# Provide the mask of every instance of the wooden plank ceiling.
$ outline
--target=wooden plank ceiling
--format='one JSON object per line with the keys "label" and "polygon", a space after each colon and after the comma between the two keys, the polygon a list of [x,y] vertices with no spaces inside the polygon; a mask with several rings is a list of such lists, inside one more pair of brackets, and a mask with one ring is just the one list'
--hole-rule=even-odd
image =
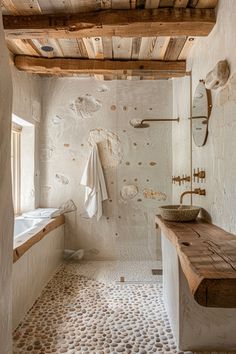
{"label": "wooden plank ceiling", "polygon": [[[88,65],[83,72],[90,76],[95,76],[100,79],[161,79],[174,76],[183,76],[186,70],[165,70],[166,75],[150,66],[152,61],[176,62],[185,60],[198,35],[207,35],[214,26],[214,21],[212,17],[213,11],[217,4],[217,0],[2,0],[2,10],[4,17],[4,24],[6,32],[6,39],[9,50],[13,53],[16,59],[16,65],[19,69],[44,74],[62,75],[73,74],[73,70],[67,73],[65,68],[70,67],[68,58],[73,58],[73,67],[75,67],[75,58],[81,59],[77,63],[86,58]],[[116,11],[123,10],[124,17],[130,18],[128,11],[136,10],[135,17],[141,11],[159,9],[158,16],[171,17],[174,13],[175,19],[171,22],[176,26],[167,31],[164,23],[159,23],[159,28],[165,28],[160,32],[155,30],[155,24],[145,24],[148,36],[142,30],[138,36],[136,29],[131,26],[129,31],[125,28],[127,35],[117,36],[113,27],[107,36],[97,27],[97,36],[95,32],[88,36],[77,35],[72,30],[62,33],[58,32],[50,35],[47,31],[23,36],[23,38],[17,34],[17,23],[24,21],[34,21],[33,15],[40,15],[40,19],[48,15],[63,16],[75,14],[79,17],[81,13],[95,13],[94,17],[110,14],[114,15]],[[110,60],[115,61],[125,61],[124,70],[110,71]],[[109,70],[99,71],[93,70],[90,62],[100,60],[104,61],[102,67]],[[181,36],[181,22],[176,25],[176,17],[181,19],[186,15],[189,19]],[[132,70],[133,61],[146,61],[147,65],[137,68],[137,64]],[[55,61],[45,65],[47,70],[42,71],[42,58]],[[30,57],[40,58],[41,70],[37,69],[35,59]],[[61,66],[63,70],[53,70],[53,64]],[[50,46],[53,51],[47,52],[42,48]],[[199,31],[191,27],[191,21]],[[38,20],[39,16],[35,16],[35,24]],[[82,72],[78,70],[74,74],[78,75]],[[35,66],[33,70],[29,70],[31,65]],[[163,34],[155,37],[155,33]],[[122,18],[120,12],[118,18]],[[16,22],[11,16],[15,16]],[[33,65],[30,59],[34,60]],[[201,27],[201,17],[203,22]]]}

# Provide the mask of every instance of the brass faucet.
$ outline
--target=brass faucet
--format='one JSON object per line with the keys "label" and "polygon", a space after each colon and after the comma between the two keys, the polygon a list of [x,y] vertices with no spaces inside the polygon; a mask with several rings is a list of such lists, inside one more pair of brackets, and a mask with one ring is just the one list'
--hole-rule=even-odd
{"label": "brass faucet", "polygon": [[180,199],[180,205],[182,205],[183,199],[184,196],[188,194],[193,194],[202,195],[206,195],[206,191],[205,189],[197,188],[192,191],[186,191],[181,194]]}

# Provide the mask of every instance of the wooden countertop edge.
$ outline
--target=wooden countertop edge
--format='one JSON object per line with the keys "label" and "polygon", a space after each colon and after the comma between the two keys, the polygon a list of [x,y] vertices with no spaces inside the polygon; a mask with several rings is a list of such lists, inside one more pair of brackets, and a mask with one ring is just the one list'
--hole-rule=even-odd
{"label": "wooden countertop edge", "polygon": [[182,251],[180,245],[174,232],[169,228],[167,228],[161,217],[157,216],[156,218],[156,222],[164,232],[165,235],[169,240],[176,248],[179,258],[180,263],[183,271],[188,281],[191,293],[192,293],[193,297],[203,279],[203,277],[199,276],[187,257],[185,255]]}
{"label": "wooden countertop edge", "polygon": [[14,263],[22,257],[24,253],[28,251],[33,245],[37,243],[41,240],[50,232],[54,230],[65,223],[65,219],[64,215],[61,215],[53,219],[42,229],[25,242],[13,249],[13,263]]}
{"label": "wooden countertop edge", "polygon": [[[217,266],[213,269],[205,267],[203,262],[203,268],[198,266],[198,269],[194,267],[194,257],[200,258],[209,257],[209,255],[204,253],[203,245],[208,248],[213,243],[220,251],[222,245],[228,245],[231,252],[235,249],[236,241],[236,236],[229,233],[213,225],[202,220],[190,223],[173,223],[173,228],[171,228],[171,223],[164,220],[158,215],[155,220],[157,225],[160,227],[164,234],[175,247],[178,255],[182,270],[186,277],[189,287],[191,293],[198,304],[206,307],[229,308],[236,308],[236,269],[233,262],[230,268],[227,262],[229,258],[225,257],[224,250],[222,256],[222,263],[225,261],[224,267],[217,269]],[[190,249],[186,249],[182,242],[186,240],[196,245],[199,239],[199,250],[194,248]],[[226,253],[228,256],[232,253]],[[195,263],[199,265],[201,263]],[[199,251],[199,256],[197,251]]]}

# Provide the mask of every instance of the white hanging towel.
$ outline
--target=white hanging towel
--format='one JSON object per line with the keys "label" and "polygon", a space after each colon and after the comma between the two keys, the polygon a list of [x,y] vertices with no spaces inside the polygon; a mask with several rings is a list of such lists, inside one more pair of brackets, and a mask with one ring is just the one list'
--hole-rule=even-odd
{"label": "white hanging towel", "polygon": [[98,151],[98,148],[96,144],[94,144],[84,171],[80,184],[86,186],[85,195],[85,209],[90,219],[95,215],[98,221],[102,215],[102,201],[107,200],[108,196],[105,181],[103,172]]}

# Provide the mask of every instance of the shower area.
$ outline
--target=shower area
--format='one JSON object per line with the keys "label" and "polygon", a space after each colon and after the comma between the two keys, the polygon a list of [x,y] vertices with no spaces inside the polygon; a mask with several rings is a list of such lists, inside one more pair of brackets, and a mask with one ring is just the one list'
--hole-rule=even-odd
{"label": "shower area", "polygon": [[[43,83],[43,107],[40,134],[40,169],[41,197],[40,204],[46,207],[55,207],[72,198],[77,207],[77,211],[66,214],[65,249],[69,251],[83,249],[83,261],[91,261],[116,262],[117,270],[117,282],[121,278],[126,281],[143,281],[152,279],[152,269],[161,268],[161,249],[159,232],[155,227],[155,216],[158,212],[158,206],[170,203],[172,190],[171,181],[172,157],[171,144],[172,124],[178,124],[176,117],[173,118],[172,99],[172,80],[154,81],[97,81],[90,79],[60,78],[56,79],[44,78]],[[89,155],[91,144],[95,142],[98,146],[99,153],[104,173],[109,199],[103,202],[103,216],[99,221],[87,218],[84,209],[84,187],[79,184]],[[171,119],[175,122],[149,122],[147,129],[135,129],[134,122],[150,119]]]}
{"label": "shower area", "polygon": [[[160,230],[156,229],[155,218],[159,206],[172,204],[172,129],[179,124],[177,115],[173,115],[172,80],[124,80],[102,81],[89,78],[40,78],[40,98],[41,104],[40,125],[38,119],[36,153],[38,157],[35,173],[38,182],[35,192],[39,199],[37,205],[43,208],[56,208],[64,206],[66,211],[62,220],[54,219],[34,235],[35,244],[30,240],[31,248],[26,250],[24,245],[18,246],[13,267],[13,354],[37,353],[98,354],[123,352],[129,354],[138,352],[144,354],[166,350],[174,354],[178,351],[163,302],[161,273],[162,267]],[[93,143],[97,144],[109,198],[103,202],[103,216],[97,221],[96,217],[89,219],[85,211],[85,187],[80,184]],[[51,223],[55,223],[57,228],[53,229]]]}

